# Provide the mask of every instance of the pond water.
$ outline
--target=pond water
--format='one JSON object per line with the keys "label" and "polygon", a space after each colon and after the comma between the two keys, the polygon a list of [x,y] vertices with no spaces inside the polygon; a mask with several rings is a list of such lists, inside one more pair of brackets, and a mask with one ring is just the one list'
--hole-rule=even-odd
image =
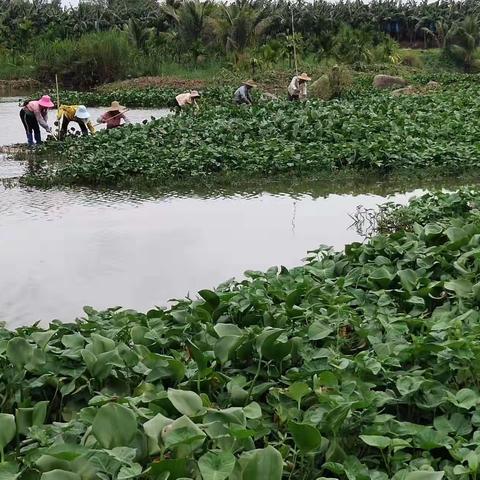
{"label": "pond water", "polygon": [[[83,305],[105,308],[118,305],[143,310],[189,294],[193,297],[199,289],[212,287],[232,277],[239,278],[246,269],[263,270],[273,265],[293,266],[300,264],[307,251],[325,243],[341,250],[346,243],[363,240],[354,230],[350,216],[359,204],[371,208],[387,200],[386,192],[391,192],[390,200],[403,203],[422,191],[411,186],[408,192],[398,186],[375,184],[365,185],[366,179],[359,178],[353,185],[298,183],[265,185],[261,187],[212,191],[208,189],[185,192],[138,193],[79,189],[58,189],[42,190],[22,187],[4,180],[0,188],[0,319],[13,327],[38,321],[46,322],[53,319],[70,320],[81,315]],[[0,103],[0,144],[23,142],[23,132],[18,121],[18,107]],[[0,179],[19,177],[25,168],[23,164],[0,156]],[[130,117],[140,119],[163,112],[137,111]]]}

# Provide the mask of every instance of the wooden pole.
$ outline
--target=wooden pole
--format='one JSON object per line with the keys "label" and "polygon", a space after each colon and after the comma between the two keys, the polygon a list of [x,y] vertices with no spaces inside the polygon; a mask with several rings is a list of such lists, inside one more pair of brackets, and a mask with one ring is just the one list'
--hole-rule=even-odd
{"label": "wooden pole", "polygon": [[298,68],[297,55],[296,48],[295,35],[294,20],[293,7],[291,3],[291,17],[292,37],[293,46],[294,58],[294,62],[296,75],[298,75]]}
{"label": "wooden pole", "polygon": [[[57,74],[55,75],[56,85],[57,107],[57,113],[60,108],[60,100],[59,91],[58,76]],[[57,126],[57,134],[56,139],[58,139],[60,134],[62,118],[58,118],[57,121],[58,125]]]}

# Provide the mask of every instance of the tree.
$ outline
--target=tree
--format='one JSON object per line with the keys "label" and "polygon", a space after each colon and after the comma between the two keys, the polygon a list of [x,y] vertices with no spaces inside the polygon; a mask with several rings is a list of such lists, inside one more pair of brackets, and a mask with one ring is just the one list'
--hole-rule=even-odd
{"label": "tree", "polygon": [[471,72],[474,64],[474,57],[479,40],[479,32],[480,32],[478,20],[475,16],[467,16],[463,21],[455,23],[448,32],[445,40],[447,51],[451,53],[456,59],[462,62],[465,72]]}

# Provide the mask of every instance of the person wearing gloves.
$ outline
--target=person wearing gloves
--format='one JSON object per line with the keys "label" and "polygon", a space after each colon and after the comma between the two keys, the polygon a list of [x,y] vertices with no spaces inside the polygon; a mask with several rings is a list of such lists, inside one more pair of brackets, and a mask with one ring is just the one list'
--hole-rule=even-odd
{"label": "person wearing gloves", "polygon": [[48,110],[54,108],[54,104],[49,95],[43,95],[39,101],[30,101],[26,102],[20,111],[20,118],[25,129],[27,138],[28,145],[32,146],[35,144],[41,144],[42,142],[40,130],[40,126],[49,133],[51,133],[51,127],[48,126]]}
{"label": "person wearing gloves", "polygon": [[66,136],[69,123],[73,121],[78,124],[83,135],[88,135],[89,131],[92,135],[95,133],[95,129],[90,119],[90,115],[86,107],[82,105],[78,106],[74,105],[61,105],[58,110],[57,115],[57,120],[61,121],[59,138],[62,139]]}
{"label": "person wearing gloves", "polygon": [[183,110],[187,108],[194,108],[198,110],[199,106],[197,102],[197,99],[200,98],[200,94],[197,90],[192,90],[192,91],[180,94],[175,97],[178,109]]}
{"label": "person wearing gloves", "polygon": [[253,105],[253,100],[251,96],[251,90],[256,86],[253,80],[247,80],[235,91],[234,96],[234,100],[237,105],[242,105],[244,104],[249,105]]}
{"label": "person wearing gloves", "polygon": [[288,87],[288,100],[294,101],[305,100],[307,97],[307,82],[311,81],[311,79],[305,72],[300,75],[295,75],[292,79],[290,84]]}
{"label": "person wearing gloves", "polygon": [[110,108],[96,120],[99,123],[106,124],[106,129],[112,129],[117,128],[130,123],[129,119],[125,116],[126,107],[120,105],[119,101],[113,101]]}

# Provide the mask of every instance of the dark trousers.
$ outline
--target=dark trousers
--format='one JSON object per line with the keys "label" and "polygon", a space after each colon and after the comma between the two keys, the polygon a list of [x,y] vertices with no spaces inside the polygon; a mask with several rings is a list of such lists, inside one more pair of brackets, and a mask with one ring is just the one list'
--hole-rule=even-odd
{"label": "dark trousers", "polygon": [[300,99],[299,95],[298,94],[296,95],[292,95],[288,94],[288,100],[291,101],[299,101]]}
{"label": "dark trousers", "polygon": [[64,116],[61,125],[60,134],[60,138],[62,139],[66,136],[70,122],[71,121],[72,121],[78,124],[81,130],[83,136],[84,135],[88,135],[88,130],[85,124],[86,123],[81,120],[76,120],[78,119],[70,120]]}
{"label": "dark trousers", "polygon": [[28,145],[34,145],[33,137],[35,137],[35,141],[38,145],[42,143],[39,123],[34,115],[27,112],[22,108],[20,111],[20,118],[25,129],[27,137]]}

